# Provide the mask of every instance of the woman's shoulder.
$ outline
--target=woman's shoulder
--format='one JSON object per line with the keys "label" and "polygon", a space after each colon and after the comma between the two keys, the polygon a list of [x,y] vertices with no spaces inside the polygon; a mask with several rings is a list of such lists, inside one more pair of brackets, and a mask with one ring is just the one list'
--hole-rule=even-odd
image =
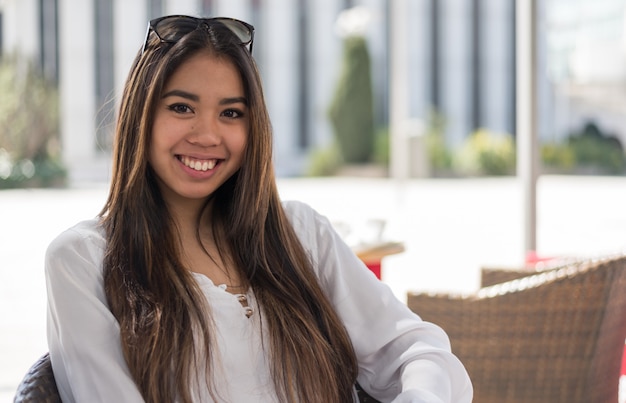
{"label": "woman's shoulder", "polygon": [[88,220],[82,221],[63,231],[48,245],[46,255],[50,256],[73,250],[74,251],[84,250],[95,251],[103,251],[105,246],[105,233],[99,219],[96,218]]}
{"label": "woman's shoulder", "polygon": [[283,200],[282,205],[288,217],[292,218],[290,217],[301,215],[311,214],[315,211],[312,207],[304,202],[297,200]]}
{"label": "woman's shoulder", "polygon": [[298,200],[288,200],[282,202],[283,208],[288,219],[294,227],[302,226],[306,227],[316,223],[322,217],[316,210],[306,203]]}
{"label": "woman's shoulder", "polygon": [[283,201],[283,207],[286,215],[293,228],[303,244],[316,244],[320,239],[325,238],[332,232],[332,225],[327,217],[306,203],[301,201],[291,201]]}

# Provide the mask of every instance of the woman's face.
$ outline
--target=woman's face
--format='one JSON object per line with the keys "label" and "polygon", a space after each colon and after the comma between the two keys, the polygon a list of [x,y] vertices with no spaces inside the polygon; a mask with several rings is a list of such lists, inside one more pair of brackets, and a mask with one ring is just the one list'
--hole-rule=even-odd
{"label": "woman's face", "polygon": [[149,161],[159,180],[162,193],[168,204],[204,200],[232,176],[241,166],[249,130],[248,103],[245,97],[242,81],[234,64],[225,58],[217,58],[206,52],[200,52],[189,59],[176,70],[166,83],[162,96],[157,102],[149,154]]}

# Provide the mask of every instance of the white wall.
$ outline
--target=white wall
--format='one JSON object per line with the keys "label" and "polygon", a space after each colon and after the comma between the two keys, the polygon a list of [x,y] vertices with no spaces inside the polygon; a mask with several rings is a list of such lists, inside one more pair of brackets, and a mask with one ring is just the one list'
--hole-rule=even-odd
{"label": "white wall", "polygon": [[113,8],[114,22],[114,37],[115,45],[114,49],[115,77],[117,100],[121,94],[123,86],[136,54],[143,45],[145,37],[148,21],[146,0],[114,0]]}
{"label": "white wall", "polygon": [[177,14],[188,15],[199,15],[200,11],[200,6],[197,0],[164,0],[164,15],[173,15]]}
{"label": "white wall", "polygon": [[337,0],[317,0],[308,4],[307,14],[311,16],[308,27],[309,50],[308,57],[310,58],[308,96],[310,100],[308,113],[310,117],[308,130],[313,146],[328,146],[333,141],[334,136],[328,115],[328,109],[337,84],[342,54],[342,40],[336,33],[334,28],[337,17],[340,11]]}
{"label": "white wall", "polygon": [[3,11],[3,40],[4,52],[8,54],[15,53],[30,57],[39,57],[38,46],[39,42],[37,4],[37,0],[4,0],[0,5]]}
{"label": "white wall", "polygon": [[249,0],[222,0],[220,1],[216,1],[214,8],[214,16],[221,16],[235,18],[240,19],[244,21],[250,21],[251,19]]}
{"label": "white wall", "polygon": [[408,66],[410,82],[406,84],[410,86],[409,103],[410,117],[424,120],[427,117],[433,106],[430,101],[430,87],[432,84],[433,74],[432,70],[431,49],[432,38],[431,33],[433,21],[431,19],[431,6],[429,1],[418,0],[407,2],[407,17],[410,22],[406,34],[406,50],[409,54]]}
{"label": "white wall", "polygon": [[507,17],[513,13],[514,2],[498,0],[482,0],[479,20],[489,23],[481,23],[479,27],[481,42],[481,61],[480,72],[481,98],[480,117],[482,124],[494,132],[513,134],[515,129],[512,125],[514,114],[514,81],[511,76],[514,69],[514,50],[511,46],[514,40],[513,31],[510,26],[511,20]]}
{"label": "white wall", "polygon": [[456,0],[439,0],[441,9],[441,30],[440,34],[441,76],[440,87],[441,111],[444,115],[448,124],[447,131],[447,141],[450,146],[459,146],[472,129],[470,123],[470,110],[468,106],[471,101],[470,86],[472,82],[471,68],[472,53],[471,16],[471,3],[466,1],[460,2]]}
{"label": "white wall", "polygon": [[93,19],[94,11],[94,0],[59,0],[60,80],[61,129],[63,153],[63,159],[70,172],[70,179],[78,181],[106,177],[108,173],[105,166],[100,165],[96,155],[95,132],[95,72],[93,47],[94,41]]}
{"label": "white wall", "polygon": [[[261,49],[265,53],[261,56],[265,63],[262,67],[267,105],[273,126],[274,136],[274,156],[277,172],[286,175],[297,169],[299,159],[296,151],[297,127],[298,112],[295,100],[297,96],[295,83],[297,79],[297,41],[295,35],[284,34],[297,32],[297,13],[296,2],[291,0],[266,0],[266,7],[262,20],[263,35],[267,38],[269,43]],[[274,46],[273,40],[277,41]]]}

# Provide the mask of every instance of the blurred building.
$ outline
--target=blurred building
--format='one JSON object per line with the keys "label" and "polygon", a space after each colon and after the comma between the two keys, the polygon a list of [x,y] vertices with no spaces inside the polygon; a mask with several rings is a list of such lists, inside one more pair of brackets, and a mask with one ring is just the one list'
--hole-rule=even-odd
{"label": "blurred building", "polygon": [[442,115],[447,122],[446,137],[449,146],[457,146],[476,128],[485,127],[500,133],[515,133],[515,0],[423,0],[419,1],[408,1],[406,6],[409,17],[407,47],[409,53],[410,89],[410,116],[426,119],[432,111]]}
{"label": "blurred building", "polygon": [[622,0],[551,0],[545,11],[545,22],[547,53],[546,68],[548,78],[551,84],[551,99],[554,106],[552,115],[544,117],[552,131],[547,135],[551,138],[559,138],[565,134],[580,130],[587,122],[595,122],[604,133],[616,136],[626,146],[626,3]]}
{"label": "blurred building", "polygon": [[19,52],[35,59],[49,78],[59,83],[62,109],[62,134],[64,157],[74,180],[108,179],[110,167],[110,146],[118,96],[132,62],[144,39],[148,19],[167,14],[224,15],[247,20],[256,27],[254,54],[262,72],[268,104],[273,121],[277,170],[280,175],[296,175],[304,169],[308,152],[313,148],[331,143],[332,132],[326,117],[328,104],[336,81],[341,53],[341,41],[333,27],[340,10],[353,5],[349,0],[265,0],[0,0],[0,51],[4,54]]}
{"label": "blurred building", "polygon": [[[223,15],[250,21],[256,28],[254,52],[262,73],[275,135],[275,155],[278,174],[284,176],[302,174],[312,149],[329,145],[334,137],[326,114],[339,74],[342,41],[336,30],[337,18],[341,11],[354,6],[365,6],[370,14],[366,35],[371,52],[377,126],[387,126],[389,119],[389,60],[392,51],[405,53],[409,73],[405,83],[408,95],[406,118],[425,120],[434,110],[446,119],[446,142],[454,148],[478,127],[497,132],[514,134],[516,125],[515,60],[515,0],[0,0],[0,55],[19,51],[37,60],[46,77],[59,83],[62,101],[62,134],[65,160],[74,179],[107,179],[109,174],[110,146],[117,99],[133,58],[143,42],[148,19],[165,14]],[[541,139],[562,138],[570,129],[591,116],[605,122],[613,130],[626,133],[621,89],[626,79],[624,60],[624,2],[620,0],[538,0],[538,86]],[[392,42],[390,33],[397,22],[389,13],[392,1],[405,1],[406,37]]]}

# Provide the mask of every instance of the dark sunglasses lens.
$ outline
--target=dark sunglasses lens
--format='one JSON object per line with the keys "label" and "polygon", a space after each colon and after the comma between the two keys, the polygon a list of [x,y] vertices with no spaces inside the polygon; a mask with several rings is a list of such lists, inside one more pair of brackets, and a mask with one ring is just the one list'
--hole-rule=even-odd
{"label": "dark sunglasses lens", "polygon": [[252,38],[252,33],[250,29],[240,21],[228,19],[217,19],[214,21],[220,23],[226,27],[238,37],[242,44],[247,44],[251,42]]}
{"label": "dark sunglasses lens", "polygon": [[160,20],[153,28],[161,40],[169,42],[176,42],[185,35],[194,30],[198,27],[198,20],[187,17],[171,17]]}
{"label": "dark sunglasses lens", "polygon": [[[169,16],[151,22],[150,26],[161,41],[165,42],[174,43],[179,41],[184,36],[198,28],[201,24],[205,24],[209,26],[219,26],[225,28],[230,32],[236,36],[242,45],[249,45],[251,51],[253,38],[253,28],[242,22],[234,19],[224,18],[219,18],[201,19],[185,16]],[[148,40],[146,37],[146,46],[147,46]]]}

